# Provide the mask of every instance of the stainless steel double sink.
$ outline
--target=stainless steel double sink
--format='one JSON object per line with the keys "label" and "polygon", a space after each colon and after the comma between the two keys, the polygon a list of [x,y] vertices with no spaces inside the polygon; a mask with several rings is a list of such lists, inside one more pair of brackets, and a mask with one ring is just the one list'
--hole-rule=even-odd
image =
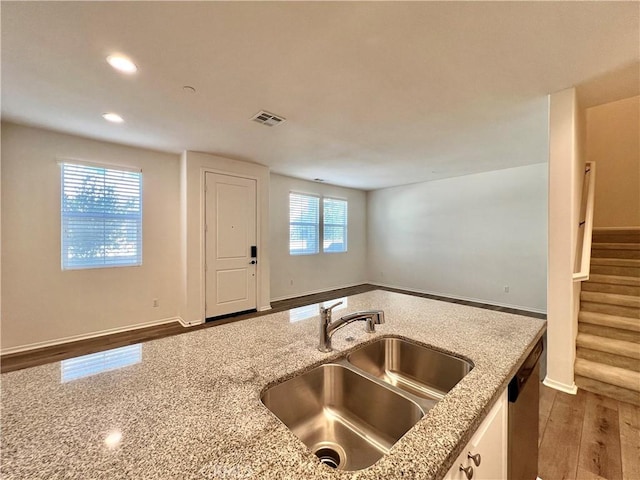
{"label": "stainless steel double sink", "polygon": [[470,362],[403,338],[393,336],[384,337],[361,347],[330,363],[324,364],[268,389],[262,395],[262,402],[327,466],[343,470],[360,470],[375,463],[448,392],[474,367]]}

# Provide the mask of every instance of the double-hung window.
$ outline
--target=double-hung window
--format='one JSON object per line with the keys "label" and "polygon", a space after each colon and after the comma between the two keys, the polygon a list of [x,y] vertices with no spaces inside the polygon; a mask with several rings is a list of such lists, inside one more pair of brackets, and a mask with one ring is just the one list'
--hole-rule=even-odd
{"label": "double-hung window", "polygon": [[347,252],[347,201],[333,198],[323,198],[323,252]]}
{"label": "double-hung window", "polygon": [[290,255],[305,255],[318,253],[319,249],[319,204],[320,198],[316,196],[301,194],[292,192],[289,197],[290,203]]}
{"label": "double-hung window", "polygon": [[291,255],[307,255],[319,253],[321,242],[323,253],[347,252],[347,201],[333,198],[322,198],[318,196],[291,192],[289,197],[290,217],[290,239],[289,246]]}
{"label": "double-hung window", "polygon": [[68,163],[64,162],[61,166],[61,208],[62,270],[123,266],[137,266],[142,264],[142,175],[139,169],[135,170],[87,164]]}

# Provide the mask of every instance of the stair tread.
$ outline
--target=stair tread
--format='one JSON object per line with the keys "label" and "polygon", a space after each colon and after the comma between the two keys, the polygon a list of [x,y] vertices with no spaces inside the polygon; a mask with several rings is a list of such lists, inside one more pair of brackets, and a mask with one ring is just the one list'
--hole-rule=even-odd
{"label": "stair tread", "polygon": [[640,277],[622,276],[616,275],[594,274],[590,274],[588,282],[593,283],[601,283],[614,284],[636,286],[640,286]]}
{"label": "stair tread", "polygon": [[580,311],[578,317],[579,322],[581,322],[603,326],[607,326],[609,327],[640,332],[640,321],[632,318],[607,314],[603,313],[584,311]]}
{"label": "stair tread", "polygon": [[580,297],[582,301],[598,303],[602,303],[622,306],[634,308],[640,308],[640,297],[633,295],[627,295],[602,292],[582,291]]}
{"label": "stair tread", "polygon": [[576,345],[582,347],[600,351],[602,351],[632,358],[640,359],[640,350],[635,343],[617,339],[613,339],[580,332],[579,332],[576,339]]}
{"label": "stair tread", "polygon": [[640,243],[615,243],[605,242],[601,243],[597,242],[592,242],[592,249],[620,250],[640,250]]}
{"label": "stair tread", "polygon": [[640,259],[613,258],[603,257],[591,257],[591,265],[619,266],[636,267],[640,267]]}
{"label": "stair tread", "polygon": [[613,366],[588,360],[581,358],[576,358],[575,365],[575,374],[608,383],[635,391],[640,393],[640,372],[635,371]]}

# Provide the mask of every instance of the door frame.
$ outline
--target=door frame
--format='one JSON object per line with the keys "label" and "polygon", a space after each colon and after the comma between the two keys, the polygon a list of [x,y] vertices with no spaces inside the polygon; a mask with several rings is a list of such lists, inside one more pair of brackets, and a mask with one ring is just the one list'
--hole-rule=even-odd
{"label": "door frame", "polygon": [[206,259],[206,234],[205,230],[206,222],[206,174],[211,173],[252,180],[256,181],[256,244],[258,248],[258,261],[256,265],[256,310],[260,312],[260,294],[262,287],[261,275],[262,271],[261,252],[263,252],[261,225],[262,217],[262,208],[260,208],[260,203],[261,183],[259,177],[251,175],[237,173],[209,167],[200,167],[200,223],[199,227],[200,233],[200,257],[202,260],[200,267],[200,293],[201,303],[200,307],[202,324],[206,322],[206,273],[205,269]]}

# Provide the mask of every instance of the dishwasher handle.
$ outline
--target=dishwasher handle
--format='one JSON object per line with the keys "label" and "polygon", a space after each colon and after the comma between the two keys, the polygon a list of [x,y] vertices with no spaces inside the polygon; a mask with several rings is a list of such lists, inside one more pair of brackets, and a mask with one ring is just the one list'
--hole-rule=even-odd
{"label": "dishwasher handle", "polygon": [[508,386],[508,398],[509,402],[514,403],[523,389],[527,381],[537,366],[543,350],[542,340],[539,340],[534,348],[511,381]]}

